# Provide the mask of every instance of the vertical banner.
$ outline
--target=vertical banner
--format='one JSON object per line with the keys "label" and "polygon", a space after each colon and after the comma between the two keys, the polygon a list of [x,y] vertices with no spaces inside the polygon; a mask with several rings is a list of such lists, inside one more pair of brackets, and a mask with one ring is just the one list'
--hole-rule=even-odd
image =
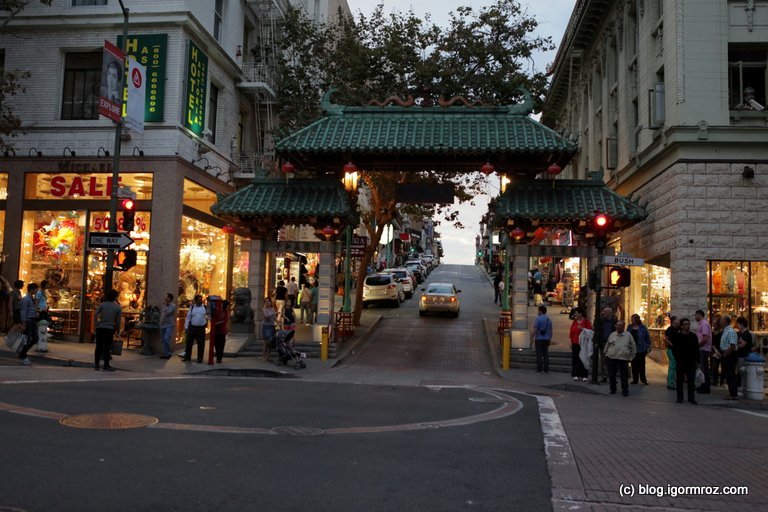
{"label": "vertical banner", "polygon": [[125,75],[124,64],[124,56],[123,52],[109,41],[105,41],[103,53],[102,72],[99,105],[99,114],[109,118],[119,123],[122,115],[123,79]]}
{"label": "vertical banner", "polygon": [[144,130],[145,97],[146,83],[146,67],[137,62],[137,61],[132,55],[129,59],[129,69],[127,89],[127,106],[125,122],[126,126],[138,133],[143,134]]}
{"label": "vertical banner", "polygon": [[205,125],[205,114],[207,87],[208,57],[191,41],[189,41],[187,70],[186,91],[183,125],[199,136],[202,136]]}
{"label": "vertical banner", "polygon": [[[164,118],[164,92],[166,73],[167,49],[167,34],[144,34],[142,35],[129,35],[126,42],[126,55],[134,56],[139,63],[146,67],[146,86],[144,122],[162,122]],[[122,36],[118,36],[118,46],[122,48]]]}

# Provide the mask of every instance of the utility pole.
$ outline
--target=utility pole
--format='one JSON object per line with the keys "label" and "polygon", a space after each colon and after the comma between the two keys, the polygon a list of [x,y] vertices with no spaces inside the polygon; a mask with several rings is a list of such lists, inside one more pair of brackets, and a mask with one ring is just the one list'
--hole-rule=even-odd
{"label": "utility pole", "polygon": [[[117,210],[119,179],[119,173],[121,150],[121,135],[123,126],[122,117],[121,121],[116,123],[115,128],[112,179],[110,199],[109,226],[109,231],[113,233],[117,232]],[[111,249],[107,251],[107,262],[104,280],[104,292],[113,288],[113,279],[115,251]],[[123,29],[121,50],[125,55],[127,46],[129,11],[123,4],[123,0],[118,0],[123,14]]]}

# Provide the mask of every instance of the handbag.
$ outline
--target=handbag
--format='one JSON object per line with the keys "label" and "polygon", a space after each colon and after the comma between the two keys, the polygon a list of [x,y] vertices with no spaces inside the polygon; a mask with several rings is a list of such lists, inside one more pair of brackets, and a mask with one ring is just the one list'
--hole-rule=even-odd
{"label": "handbag", "polygon": [[10,331],[6,336],[6,343],[10,349],[19,354],[27,342],[27,335],[20,331]]}
{"label": "handbag", "polygon": [[121,356],[123,348],[123,343],[122,339],[118,338],[113,340],[111,345],[110,352],[113,355]]}
{"label": "handbag", "polygon": [[695,378],[695,387],[699,387],[705,384],[705,376],[703,372],[700,368],[697,368]]}

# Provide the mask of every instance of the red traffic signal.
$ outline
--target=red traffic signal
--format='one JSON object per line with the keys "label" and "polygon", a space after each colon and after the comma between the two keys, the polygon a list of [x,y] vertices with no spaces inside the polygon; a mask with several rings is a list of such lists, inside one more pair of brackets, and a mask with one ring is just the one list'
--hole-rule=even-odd
{"label": "red traffic signal", "polygon": [[136,204],[134,200],[130,198],[127,198],[122,201],[121,205],[123,210],[126,211],[135,211]]}
{"label": "red traffic signal", "polygon": [[127,198],[122,201],[121,205],[123,210],[122,215],[122,222],[121,231],[128,232],[130,233],[134,228],[135,222],[136,207],[136,203],[132,198]]}
{"label": "red traffic signal", "polygon": [[609,282],[611,286],[616,287],[626,287],[630,286],[631,278],[631,273],[629,268],[619,267],[611,267],[609,270]]}
{"label": "red traffic signal", "polygon": [[595,230],[599,231],[603,231],[607,230],[610,226],[611,222],[609,217],[605,214],[600,213],[594,216],[593,223]]}

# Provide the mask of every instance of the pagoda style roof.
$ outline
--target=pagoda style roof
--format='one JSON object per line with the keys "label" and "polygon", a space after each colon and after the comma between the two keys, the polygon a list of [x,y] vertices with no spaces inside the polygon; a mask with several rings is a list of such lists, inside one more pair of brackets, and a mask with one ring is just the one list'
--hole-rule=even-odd
{"label": "pagoda style roof", "polygon": [[582,180],[524,180],[508,185],[506,191],[496,201],[494,212],[495,225],[513,225],[517,224],[561,226],[588,221],[598,212],[610,216],[616,227],[625,228],[645,219],[648,215],[645,209],[629,199],[618,194],[606,186],[602,179],[602,172],[593,173],[592,179]]}
{"label": "pagoda style roof", "polygon": [[525,102],[508,106],[472,106],[463,98],[459,106],[415,106],[411,98],[409,107],[400,99],[397,105],[375,106],[343,106],[330,103],[330,94],[326,94],[323,104],[325,116],[304,128],[276,142],[276,151],[283,157],[301,165],[310,166],[332,161],[334,166],[352,159],[359,167],[372,170],[413,166],[428,169],[478,170],[484,161],[490,161],[499,168],[509,166],[511,170],[521,170],[517,166],[529,167],[541,173],[549,163],[557,162],[564,166],[576,150],[576,146],[569,140],[530,117],[532,102],[529,94],[525,91]]}

